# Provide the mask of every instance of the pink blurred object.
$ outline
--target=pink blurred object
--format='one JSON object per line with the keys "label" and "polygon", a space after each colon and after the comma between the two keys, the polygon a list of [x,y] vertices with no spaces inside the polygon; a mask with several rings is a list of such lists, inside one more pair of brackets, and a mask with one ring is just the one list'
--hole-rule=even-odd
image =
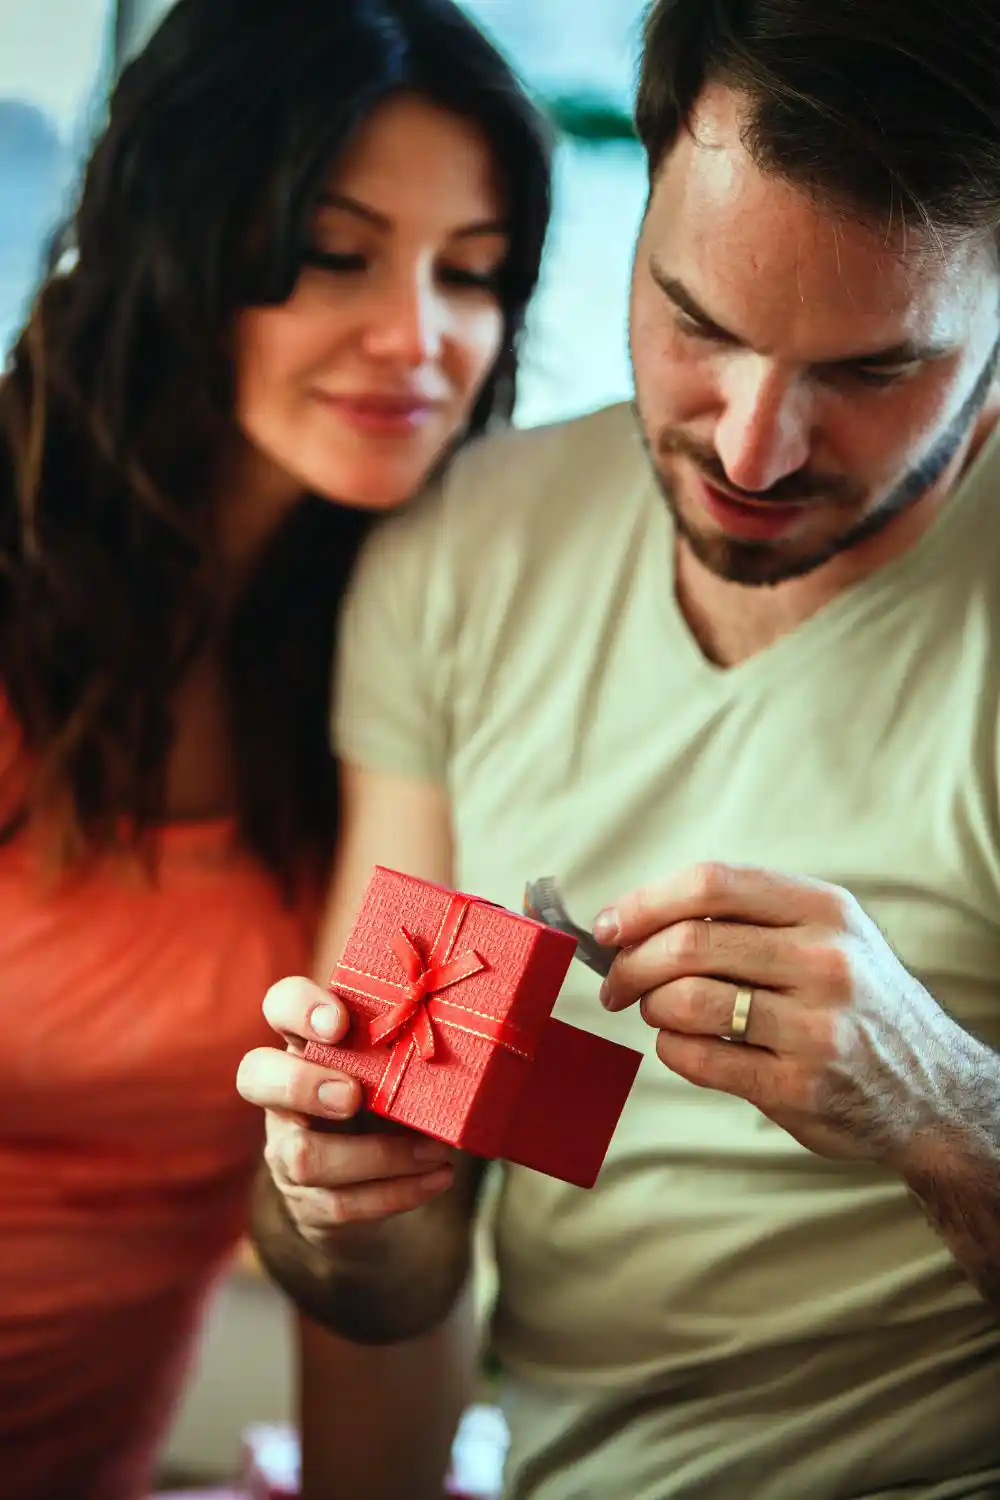
{"label": "pink blurred object", "polygon": [[296,1500],[300,1492],[300,1446],[297,1432],[289,1425],[258,1424],[246,1429],[243,1439],[244,1459],[243,1477],[247,1500]]}
{"label": "pink blurred object", "polygon": [[[451,1468],[446,1481],[443,1500],[498,1500],[508,1440],[506,1425],[498,1408],[486,1404],[469,1407],[461,1420],[453,1448]],[[243,1441],[244,1458],[243,1477],[245,1491],[230,1496],[230,1492],[219,1493],[218,1500],[298,1500],[300,1485],[300,1453],[298,1435],[291,1426],[259,1424],[246,1429]],[[190,1500],[216,1500],[216,1496],[192,1496]]]}
{"label": "pink blurred object", "polygon": [[451,1468],[444,1487],[447,1500],[497,1500],[501,1492],[503,1468],[509,1440],[505,1421],[498,1407],[483,1404],[470,1406],[460,1422],[453,1447]]}
{"label": "pink blurred object", "polygon": [[176,1491],[157,1491],[151,1500],[249,1500],[247,1493],[243,1488],[237,1490],[230,1487]]}

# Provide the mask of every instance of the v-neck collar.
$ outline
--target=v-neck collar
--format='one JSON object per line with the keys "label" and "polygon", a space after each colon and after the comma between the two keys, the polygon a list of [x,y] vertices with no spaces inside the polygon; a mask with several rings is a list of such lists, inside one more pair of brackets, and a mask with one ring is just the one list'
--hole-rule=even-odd
{"label": "v-neck collar", "polygon": [[689,658],[693,669],[704,681],[734,688],[748,680],[762,679],[784,670],[789,660],[810,655],[839,634],[862,624],[866,618],[902,591],[907,595],[929,568],[948,567],[943,548],[950,541],[953,545],[966,527],[983,514],[982,502],[995,489],[994,505],[1000,508],[1000,425],[999,421],[926,530],[904,552],[837,594],[804,621],[740,663],[728,667],[713,662],[705,655],[680,607],[676,595],[676,531],[667,506],[653,476],[648,481],[649,503],[659,506],[665,519],[666,569],[659,572],[670,633]]}

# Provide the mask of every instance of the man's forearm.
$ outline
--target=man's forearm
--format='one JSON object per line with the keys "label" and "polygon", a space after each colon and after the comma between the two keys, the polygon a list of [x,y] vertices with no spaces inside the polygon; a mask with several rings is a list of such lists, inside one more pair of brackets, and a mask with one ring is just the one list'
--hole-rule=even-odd
{"label": "man's forearm", "polygon": [[1000,1057],[968,1036],[960,1041],[960,1056],[956,1058],[956,1079],[949,1112],[934,1140],[921,1148],[905,1171],[904,1177],[933,1227],[938,1231],[965,1273],[991,1307],[1000,1312]]}
{"label": "man's forearm", "polygon": [[266,1167],[261,1169],[256,1186],[252,1233],[257,1250],[270,1275],[309,1318],[357,1344],[387,1344],[417,1337],[443,1322],[455,1304],[468,1278],[470,1255],[470,1221],[474,1206],[476,1184],[473,1172],[458,1177],[454,1188],[418,1210],[370,1224],[346,1225],[318,1246],[300,1236]]}

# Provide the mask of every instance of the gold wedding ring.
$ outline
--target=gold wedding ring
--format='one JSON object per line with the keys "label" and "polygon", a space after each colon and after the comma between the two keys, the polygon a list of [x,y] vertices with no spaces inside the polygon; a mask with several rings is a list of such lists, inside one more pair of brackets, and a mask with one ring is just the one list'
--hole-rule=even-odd
{"label": "gold wedding ring", "polygon": [[740,1042],[745,1041],[753,999],[753,990],[748,987],[737,987],[729,1030],[727,1034],[729,1040]]}

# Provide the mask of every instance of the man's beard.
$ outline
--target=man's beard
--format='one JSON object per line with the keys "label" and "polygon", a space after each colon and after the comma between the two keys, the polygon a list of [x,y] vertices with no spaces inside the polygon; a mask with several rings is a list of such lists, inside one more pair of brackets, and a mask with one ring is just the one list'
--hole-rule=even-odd
{"label": "man's beard", "polygon": [[[880,534],[940,481],[961,449],[987,400],[1000,362],[999,338],[965,403],[928,452],[903,477],[878,505],[856,522],[799,554],[783,551],[780,544],[703,533],[689,523],[656,462],[637,409],[636,416],[651,465],[672,514],[677,531],[697,559],[716,576],[747,586],[766,586],[807,575],[835,557]],[[854,510],[865,495],[841,477],[814,475],[801,471],[777,482],[766,494],[751,497],[764,503],[824,502]],[[659,456],[687,457],[701,476],[724,491],[735,492],[715,452],[674,435],[662,443]]]}

